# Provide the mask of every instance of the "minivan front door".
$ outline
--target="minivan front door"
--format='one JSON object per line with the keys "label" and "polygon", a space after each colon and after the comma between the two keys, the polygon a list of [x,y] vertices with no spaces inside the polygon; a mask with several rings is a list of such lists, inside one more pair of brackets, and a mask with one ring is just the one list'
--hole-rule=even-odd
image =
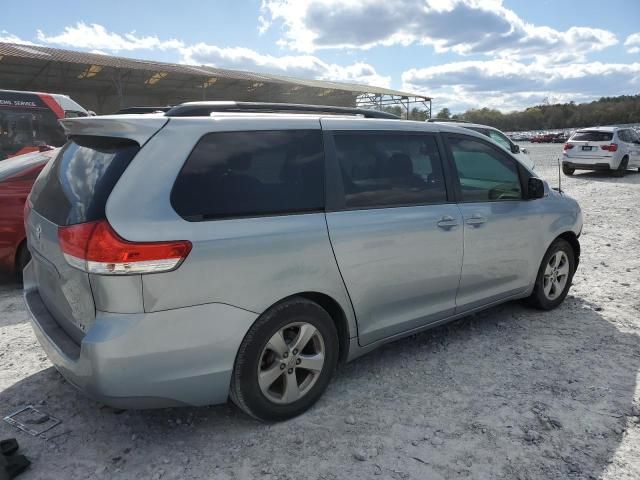
{"label": "minivan front door", "polygon": [[327,165],[333,162],[342,181],[338,193],[328,184],[328,197],[338,198],[338,204],[330,208],[326,215],[332,247],[356,314],[360,344],[365,345],[424,325],[453,314],[462,260],[462,218],[456,203],[448,203],[441,158],[435,135],[392,131],[334,131],[327,143]]}
{"label": "minivan front door", "polygon": [[459,134],[446,134],[447,142],[459,182],[459,204],[464,220],[464,258],[462,272],[456,301],[458,313],[497,301],[524,292],[530,285],[537,271],[541,258],[536,258],[541,240],[540,224],[541,202],[524,200],[517,161],[487,142],[478,138]]}

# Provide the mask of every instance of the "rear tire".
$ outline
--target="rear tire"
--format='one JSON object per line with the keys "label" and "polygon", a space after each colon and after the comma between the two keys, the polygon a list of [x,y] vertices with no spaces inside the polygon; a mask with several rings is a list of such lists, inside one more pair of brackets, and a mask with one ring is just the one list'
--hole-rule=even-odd
{"label": "rear tire", "polygon": [[281,421],[300,415],[314,404],[325,391],[336,368],[338,360],[338,336],[334,322],[326,310],[315,303],[300,297],[294,297],[276,305],[261,315],[243,339],[236,358],[230,389],[230,396],[233,402],[248,415],[263,421]]}
{"label": "rear tire", "polygon": [[624,174],[625,176],[628,165],[628,157],[624,157],[621,161],[618,168],[617,169],[613,171],[613,176],[619,178],[624,177]]}
{"label": "rear tire", "polygon": [[569,175],[570,176],[574,174],[575,170],[574,168],[569,167],[564,164],[562,166],[562,170],[565,175]]}
{"label": "rear tire", "polygon": [[15,275],[18,282],[22,283],[23,279],[23,271],[31,259],[31,255],[28,249],[25,241],[23,241],[18,248],[16,256]]}
{"label": "rear tire", "polygon": [[529,304],[539,309],[546,310],[550,310],[555,308],[563,302],[570,288],[576,266],[575,259],[575,253],[571,245],[566,241],[559,238],[554,241],[548,249],[544,256],[540,265],[533,292],[527,300]]}

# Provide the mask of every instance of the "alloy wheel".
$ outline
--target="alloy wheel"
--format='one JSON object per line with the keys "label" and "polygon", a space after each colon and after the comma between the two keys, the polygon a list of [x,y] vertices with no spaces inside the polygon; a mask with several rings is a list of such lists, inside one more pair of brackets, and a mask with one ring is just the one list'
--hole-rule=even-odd
{"label": "alloy wheel", "polygon": [[551,256],[545,268],[543,280],[543,291],[548,300],[554,300],[560,296],[564,290],[568,280],[570,271],[569,260],[565,252],[560,250]]}
{"label": "alloy wheel", "polygon": [[307,394],[317,381],[322,371],[325,361],[325,344],[321,334],[317,328],[310,323],[302,322],[295,322],[287,325],[280,329],[271,337],[261,353],[258,369],[258,383],[261,391],[270,401],[280,404],[287,404],[295,402]]}

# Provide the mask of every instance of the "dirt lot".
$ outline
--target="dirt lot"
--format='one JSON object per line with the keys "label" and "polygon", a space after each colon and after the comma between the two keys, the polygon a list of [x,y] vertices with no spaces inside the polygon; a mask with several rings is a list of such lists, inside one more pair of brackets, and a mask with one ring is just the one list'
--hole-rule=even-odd
{"label": "dirt lot", "polygon": [[[381,478],[404,479],[640,479],[640,389],[637,385],[640,360],[640,174],[631,172],[622,180],[585,172],[562,180],[566,191],[581,202],[585,218],[582,260],[569,298],[557,311],[543,313],[514,302],[397,342],[343,367],[318,405],[308,413],[285,423],[267,426],[251,420],[230,405],[200,408],[116,412],[81,396],[50,365],[28,325],[17,284],[0,284],[0,417],[30,403],[63,420],[45,439],[31,437],[0,421],[0,439],[16,436],[33,464],[23,479],[137,478],[294,479],[348,479]],[[560,152],[560,145],[528,146],[540,172],[555,186],[558,176],[551,163]]]}

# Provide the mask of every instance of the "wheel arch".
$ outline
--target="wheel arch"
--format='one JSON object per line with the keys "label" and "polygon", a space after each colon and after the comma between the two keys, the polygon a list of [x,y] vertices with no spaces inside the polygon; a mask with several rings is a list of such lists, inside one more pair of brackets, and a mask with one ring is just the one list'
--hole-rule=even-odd
{"label": "wheel arch", "polygon": [[554,240],[558,239],[562,239],[566,241],[571,245],[574,252],[575,265],[576,269],[579,263],[581,251],[581,247],[579,242],[578,237],[573,231],[567,231],[557,236]]}
{"label": "wheel arch", "polygon": [[338,334],[339,346],[339,355],[338,357],[339,363],[345,363],[348,357],[350,341],[350,331],[348,319],[341,305],[333,298],[327,294],[314,291],[305,291],[290,295],[282,299],[265,309],[265,312],[277,305],[281,303],[296,297],[305,299],[314,302],[324,309],[329,315],[333,321]]}

